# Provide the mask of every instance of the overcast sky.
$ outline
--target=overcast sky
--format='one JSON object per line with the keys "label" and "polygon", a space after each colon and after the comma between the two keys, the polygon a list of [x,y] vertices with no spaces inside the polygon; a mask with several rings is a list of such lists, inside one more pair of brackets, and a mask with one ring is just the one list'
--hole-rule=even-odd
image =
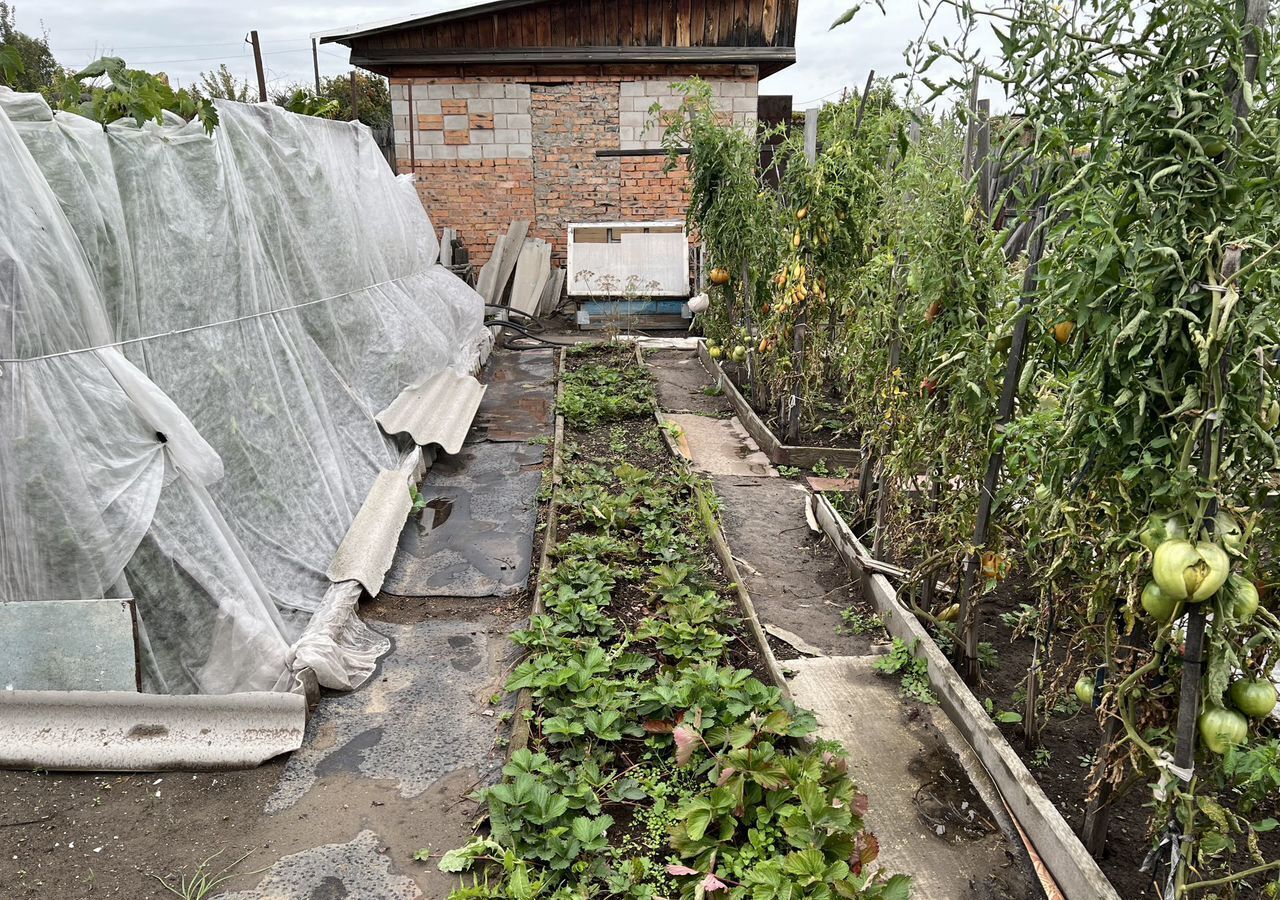
{"label": "overcast sky", "polygon": [[[381,2],[363,4],[340,0],[143,0],[55,0],[15,0],[17,27],[29,33],[47,32],[52,50],[63,65],[75,69],[104,54],[121,55],[131,66],[166,72],[180,83],[189,84],[202,72],[225,62],[234,74],[251,81],[253,77],[252,54],[244,39],[250,29],[259,29],[269,87],[312,80],[310,33],[430,11],[443,5],[433,0],[396,4]],[[824,98],[835,98],[847,85],[860,88],[870,68],[883,76],[904,70],[902,50],[922,30],[914,1],[888,0],[889,15],[883,16],[873,8],[860,14],[854,23],[830,32],[829,25],[855,0],[799,0],[798,64],[762,83],[762,93],[792,94],[798,109]],[[348,51],[340,45],[328,44],[320,47],[320,68],[324,75],[348,72]],[[934,33],[949,30],[935,26]]]}

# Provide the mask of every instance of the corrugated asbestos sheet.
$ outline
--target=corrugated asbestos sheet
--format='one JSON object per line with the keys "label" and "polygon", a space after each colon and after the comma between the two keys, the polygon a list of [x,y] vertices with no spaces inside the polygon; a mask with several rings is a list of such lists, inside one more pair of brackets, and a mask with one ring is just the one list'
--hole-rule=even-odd
{"label": "corrugated asbestos sheet", "polygon": [[456,455],[460,450],[487,388],[472,376],[445,370],[422,384],[406,389],[375,418],[388,434],[408,434],[418,446],[438,445],[448,453]]}
{"label": "corrugated asbestos sheet", "polygon": [[410,484],[415,481],[420,453],[398,470],[385,470],[380,473],[333,558],[326,574],[333,583],[352,581],[360,583],[370,595],[376,595],[381,589],[385,575],[393,560],[399,535],[413,506]]}
{"label": "corrugated asbestos sheet", "polygon": [[288,692],[262,692],[221,695],[163,695],[128,692],[80,691],[0,691],[0,767],[24,769],[123,771],[150,771],[174,769],[226,769],[251,767],[301,746],[306,720],[306,700],[302,695]]}

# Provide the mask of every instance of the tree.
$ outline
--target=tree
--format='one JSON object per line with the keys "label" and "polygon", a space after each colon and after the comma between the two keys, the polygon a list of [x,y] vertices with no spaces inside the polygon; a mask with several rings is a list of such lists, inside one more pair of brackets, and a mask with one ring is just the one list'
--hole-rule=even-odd
{"label": "tree", "polygon": [[34,92],[51,87],[65,77],[65,73],[54,57],[49,47],[47,33],[35,38],[16,29],[15,8],[7,2],[0,0],[0,82],[18,91]]}
{"label": "tree", "polygon": [[[384,127],[391,123],[391,105],[388,83],[385,78],[370,73],[355,71],[359,120],[370,127]],[[351,111],[352,89],[350,75],[340,75],[322,79],[321,97],[338,100],[338,109],[333,118],[349,120],[353,117]]]}
{"label": "tree", "polygon": [[215,70],[201,73],[195,90],[199,95],[212,99],[222,99],[241,102],[250,102],[251,98],[249,83],[245,80],[237,79],[229,70],[224,62]]}
{"label": "tree", "polygon": [[[287,85],[273,94],[272,102],[296,112],[339,120],[352,120],[351,100],[352,96],[351,78],[349,74],[322,78],[320,92],[317,96],[310,87],[300,84]],[[368,73],[355,71],[359,121],[374,128],[386,127],[391,121],[391,106],[388,84],[385,78]]]}

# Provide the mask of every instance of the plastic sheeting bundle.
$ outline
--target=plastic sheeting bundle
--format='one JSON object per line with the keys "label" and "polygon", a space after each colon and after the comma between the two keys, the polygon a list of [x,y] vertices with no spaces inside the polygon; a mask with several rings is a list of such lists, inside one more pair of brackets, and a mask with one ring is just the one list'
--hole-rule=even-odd
{"label": "plastic sheeting bundle", "polygon": [[[394,177],[364,127],[294,115],[273,106],[219,102],[220,125],[210,137],[195,123],[102,126],[78,116],[52,113],[39,97],[0,90],[0,601],[135,598],[144,689],[160,693],[218,693],[289,688],[295,643],[331,587],[323,573],[380,470],[398,467],[411,447],[396,446],[373,420],[404,388],[445,370],[472,371],[486,344],[481,297],[437,264],[438,244],[410,179]],[[323,653],[310,641],[306,658],[326,686],[355,686],[367,676],[386,644],[354,618],[331,631],[340,637]]]}

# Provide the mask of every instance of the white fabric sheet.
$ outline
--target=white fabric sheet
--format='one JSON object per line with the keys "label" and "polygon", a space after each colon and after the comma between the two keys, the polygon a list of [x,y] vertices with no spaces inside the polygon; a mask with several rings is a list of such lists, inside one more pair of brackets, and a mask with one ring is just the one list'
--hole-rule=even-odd
{"label": "white fabric sheet", "polygon": [[292,648],[317,610],[338,615],[324,571],[380,470],[395,467],[408,450],[384,436],[373,418],[405,388],[448,368],[469,372],[487,348],[481,297],[437,263],[439,246],[410,179],[393,176],[365,127],[294,115],[273,106],[218,102],[220,125],[210,137],[195,123],[102,126],[77,116],[51,112],[39,97],[0,90],[0,361],[0,443],[0,601],[134,596],[137,601],[145,689],[163,694],[286,689],[301,658],[326,686],[349,689],[365,679],[387,645],[355,619],[350,597],[337,605],[351,621],[326,628],[335,644]]}

